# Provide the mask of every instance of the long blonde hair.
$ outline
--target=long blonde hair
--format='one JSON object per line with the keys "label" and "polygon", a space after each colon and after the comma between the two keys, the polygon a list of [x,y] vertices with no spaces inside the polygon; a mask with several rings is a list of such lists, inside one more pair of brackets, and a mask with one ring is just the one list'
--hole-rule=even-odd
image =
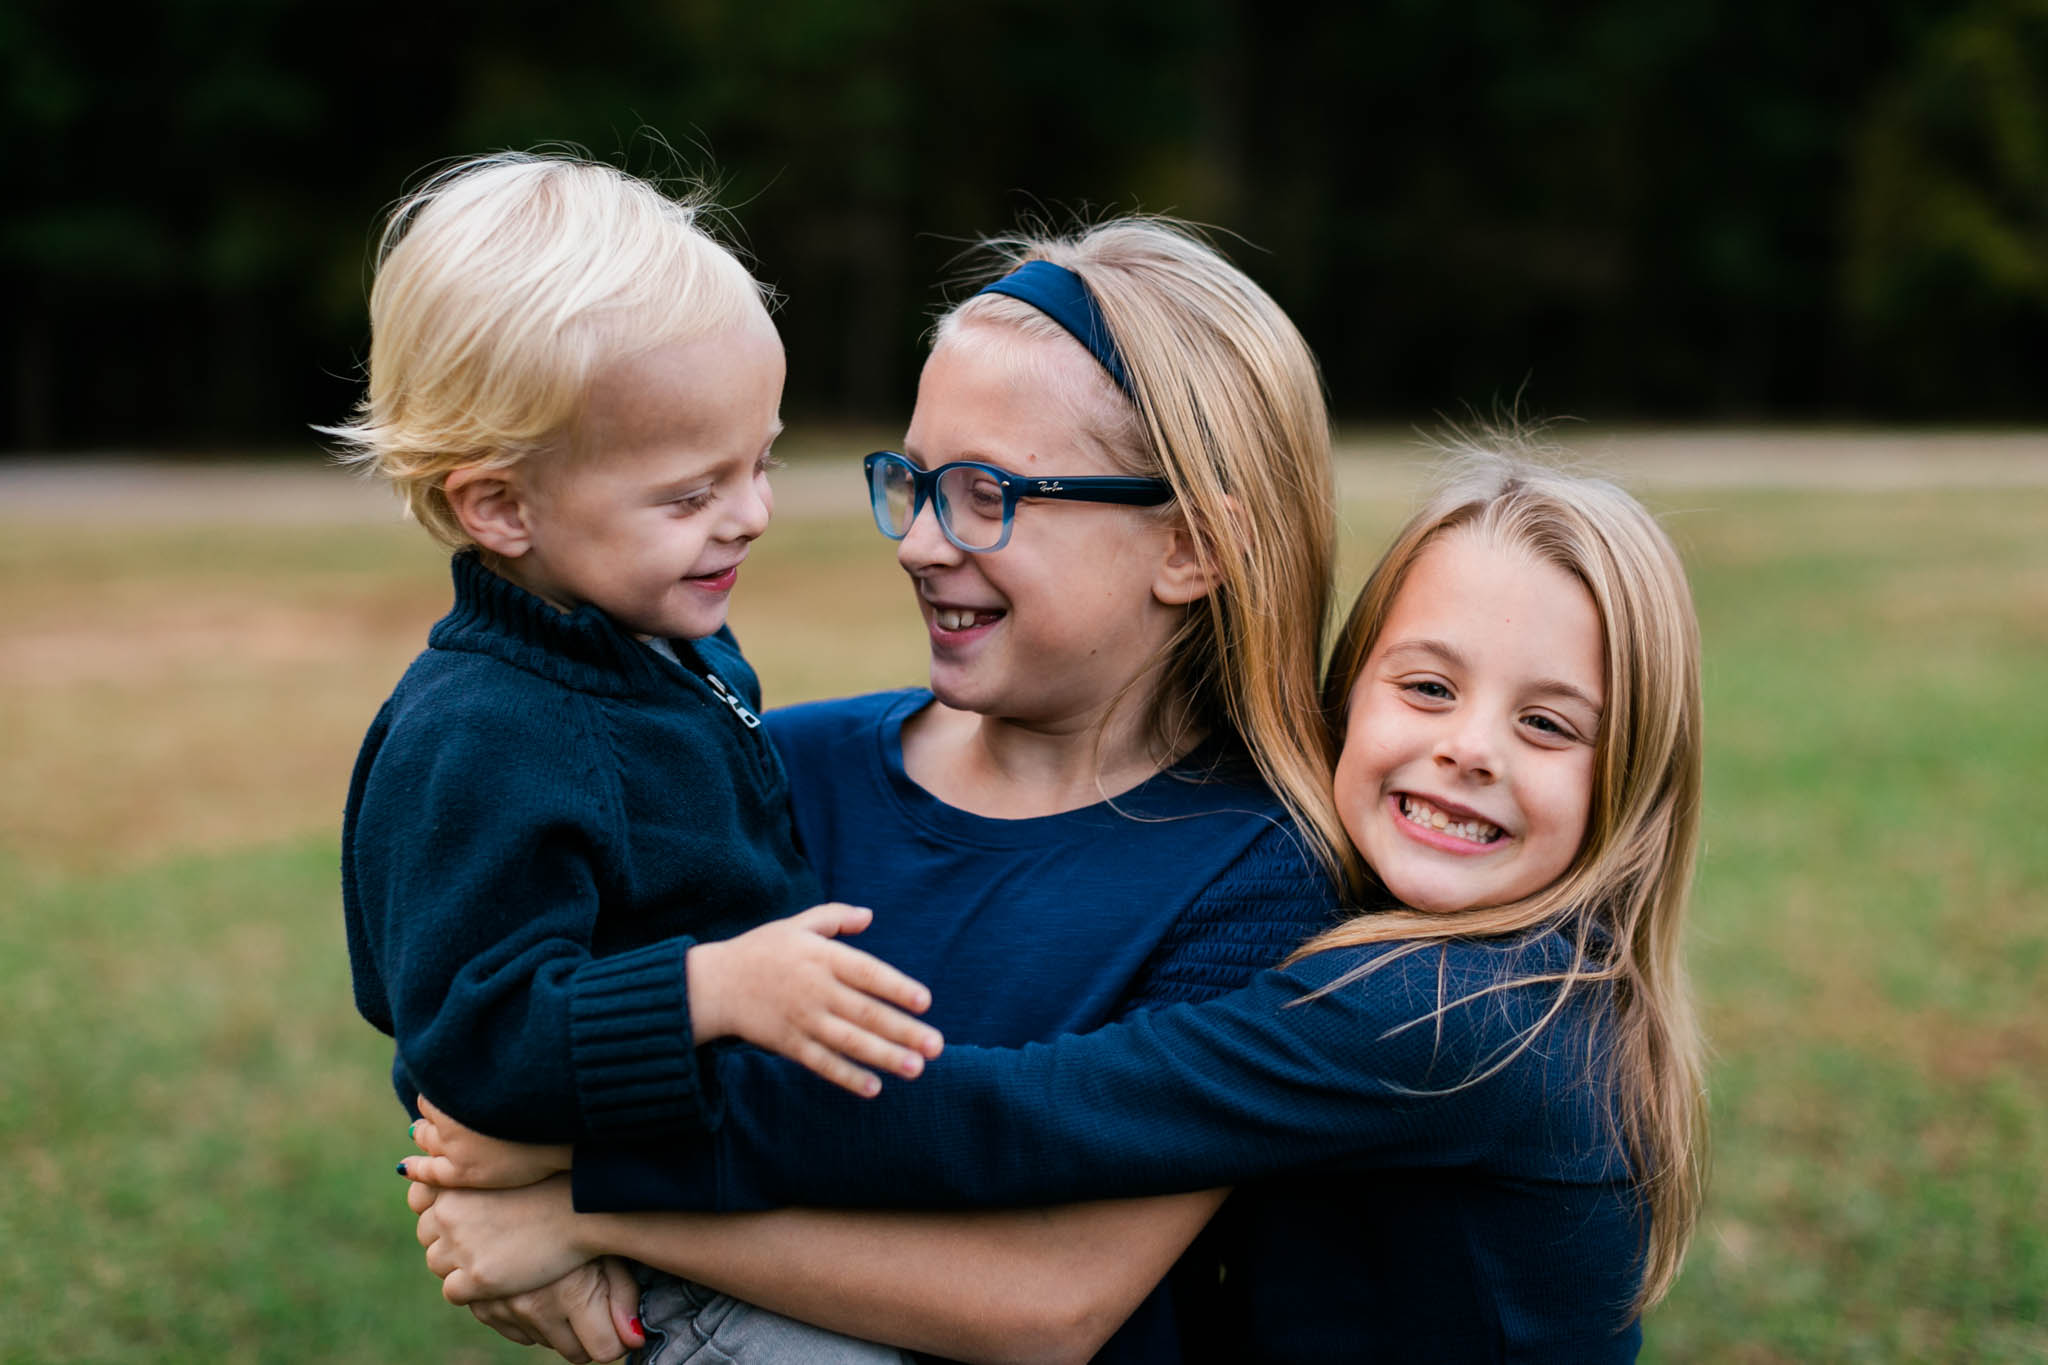
{"label": "long blonde hair", "polygon": [[1349,697],[1415,561],[1436,540],[1455,530],[1534,555],[1583,583],[1597,609],[1606,639],[1605,692],[1585,842],[1559,881],[1515,903],[1435,914],[1399,907],[1355,916],[1304,945],[1295,955],[1401,940],[1410,952],[1429,943],[1505,935],[1549,924],[1575,942],[1575,966],[1553,976],[1503,981],[1490,990],[1554,981],[1557,997],[1522,1047],[1559,1014],[1573,989],[1606,982],[1615,1003],[1610,1077],[1635,1178],[1650,1211],[1645,1273],[1636,1308],[1656,1303],[1673,1283],[1699,1216],[1705,1159],[1704,1055],[1683,960],[1681,935],[1696,856],[1702,781],[1702,715],[1698,628],[1684,571],[1669,539],[1642,505],[1613,484],[1469,445],[1450,479],[1400,533],[1367,582],[1335,646],[1323,696],[1335,733],[1342,734]]}
{"label": "long blonde hair", "polygon": [[[1183,727],[1225,730],[1238,736],[1319,857],[1348,891],[1358,887],[1361,868],[1330,798],[1334,754],[1318,701],[1316,674],[1332,591],[1335,545],[1334,488],[1328,419],[1317,362],[1291,321],[1262,289],[1184,224],[1157,217],[1124,217],[1066,234],[1029,233],[982,243],[999,276],[1031,260],[1048,260],[1080,275],[1103,315],[1131,382],[1129,397],[1093,365],[1089,393],[1074,396],[1073,407],[1114,461],[1133,474],[1164,478],[1175,493],[1164,514],[1181,516],[1216,576],[1216,586],[1185,617],[1166,647],[1166,667],[1147,722],[1167,746]],[[1067,338],[1065,331],[1030,305],[1001,295],[976,294],[939,319],[936,346],[983,326],[1015,329],[1021,336]]]}
{"label": "long blonde hair", "polygon": [[367,389],[352,423],[317,429],[343,442],[341,461],[383,476],[400,493],[409,512],[440,542],[457,550],[470,542],[445,497],[445,479],[460,467],[506,468],[566,444],[557,439],[578,413],[600,368],[663,344],[711,335],[763,306],[764,291],[730,250],[705,231],[708,202],[695,192],[679,197],[608,165],[570,155],[508,152],[461,161],[433,175],[392,210],[382,234],[370,306],[372,332]]}

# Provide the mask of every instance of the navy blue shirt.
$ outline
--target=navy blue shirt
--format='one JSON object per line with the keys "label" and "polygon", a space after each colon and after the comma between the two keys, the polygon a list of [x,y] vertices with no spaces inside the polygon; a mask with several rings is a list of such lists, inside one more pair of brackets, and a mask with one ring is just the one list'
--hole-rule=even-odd
{"label": "navy blue shirt", "polygon": [[933,991],[926,1019],[952,1040],[1006,1047],[1094,1028],[1136,1008],[1206,997],[1236,988],[1338,917],[1338,897],[1241,751],[1221,743],[1202,746],[1181,763],[1109,801],[1044,817],[992,819],[946,804],[913,782],[903,769],[902,725],[932,700],[922,688],[780,708],[766,719],[790,775],[795,822],[802,843],[830,898],[875,909],[875,923],[853,942],[919,979]]}
{"label": "navy blue shirt", "polygon": [[[852,941],[930,986],[934,1002],[925,1017],[955,1042],[1011,1046],[1095,1028],[1139,1008],[1208,998],[1235,988],[1337,918],[1339,897],[1239,745],[1206,743],[1179,764],[1113,799],[1073,811],[1027,819],[990,819],[947,805],[911,781],[903,768],[902,724],[932,700],[928,690],[911,689],[787,708],[770,714],[767,722],[790,774],[797,829],[829,897],[875,909],[874,925]],[[668,1150],[601,1143],[579,1147],[575,1166],[579,1197],[617,1208],[653,1207],[638,1196],[643,1181],[657,1181]],[[1163,1290],[1150,1297],[1099,1357],[1103,1361],[1178,1360],[1169,1302]],[[830,1141],[814,1125],[803,1124],[803,1142]]]}
{"label": "navy blue shirt", "polygon": [[[865,1102],[832,1091],[782,1060],[744,1048],[719,1059],[724,1123],[634,1183],[631,1207],[741,1210],[785,1204],[940,1207],[1030,1204],[1193,1190],[1249,1181],[1250,1242],[1226,1286],[1244,1331],[1239,1357],[1271,1361],[1391,1360],[1621,1362],[1635,1358],[1641,1333],[1628,1308],[1641,1280],[1643,1215],[1620,1144],[1603,1066],[1610,999],[1604,987],[1577,987],[1548,1022],[1555,984],[1498,985],[1567,968],[1574,948],[1547,931],[1514,939],[1322,952],[1221,999],[1148,1011],[1093,1033],[1010,1050],[950,1046],[919,1080]],[[610,1208],[602,1190],[579,1176],[579,1202]]]}
{"label": "navy blue shirt", "polygon": [[783,767],[757,720],[758,683],[729,635],[672,643],[680,663],[664,658],[591,606],[566,614],[492,573],[467,552],[453,559],[455,601],[370,727],[350,782],[342,839],[343,901],[357,1006],[370,1022],[396,1038],[393,1084],[408,1108],[421,1091],[468,1125],[506,1139],[561,1143],[600,1133],[654,1135],[703,1122],[683,963],[693,937],[724,938],[822,899],[795,846]]}

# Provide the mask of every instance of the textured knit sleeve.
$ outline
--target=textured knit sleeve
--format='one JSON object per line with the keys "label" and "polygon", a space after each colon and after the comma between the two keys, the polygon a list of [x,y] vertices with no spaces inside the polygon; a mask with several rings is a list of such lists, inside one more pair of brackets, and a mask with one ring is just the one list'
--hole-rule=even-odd
{"label": "textured knit sleeve", "polygon": [[781,1060],[740,1048],[719,1062],[726,1118],[717,1133],[673,1150],[668,1160],[577,1160],[578,1207],[751,1209],[786,1204],[928,1207],[1034,1204],[1212,1188],[1320,1163],[1424,1166],[1490,1165],[1545,1180],[1610,1178],[1613,1149],[1601,1139],[1590,1067],[1558,1050],[1589,1033],[1583,1003],[1544,1029],[1534,1045],[1507,1059],[1556,996],[1554,987],[1534,984],[1477,995],[1508,971],[1519,977],[1545,962],[1504,962],[1484,945],[1454,945],[1389,956],[1381,969],[1310,999],[1311,993],[1386,949],[1326,952],[1207,1003],[1145,1011],[1099,1031],[1017,1049],[949,1048],[917,1082],[890,1084],[870,1102],[832,1092]]}
{"label": "textured knit sleeve", "polygon": [[1340,911],[1337,891],[1291,823],[1270,825],[1183,913],[1154,950],[1120,1005],[1119,1017],[1136,1010],[1207,999],[1238,989],[1263,969],[1277,964],[1294,948],[1335,921]]}
{"label": "textured knit sleeve", "polygon": [[389,722],[367,771],[359,770],[346,833],[344,880],[358,1000],[367,1018],[396,1037],[398,1075],[465,1123],[496,1136],[525,1141],[569,1141],[594,1133],[661,1134],[704,1122],[686,992],[684,938],[595,959],[592,950],[604,867],[617,865],[620,817],[584,700],[562,690],[482,688],[459,676]]}

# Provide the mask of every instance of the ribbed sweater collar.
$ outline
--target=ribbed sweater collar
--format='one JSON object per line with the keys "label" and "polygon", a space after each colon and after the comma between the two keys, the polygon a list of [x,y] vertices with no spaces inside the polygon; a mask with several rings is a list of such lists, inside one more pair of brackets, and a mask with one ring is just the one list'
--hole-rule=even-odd
{"label": "ribbed sweater collar", "polygon": [[[620,697],[646,694],[674,680],[668,663],[597,608],[587,605],[565,613],[485,567],[475,551],[462,551],[453,558],[454,606],[430,631],[429,647],[488,655],[571,688],[596,695]],[[697,662],[687,640],[673,642],[686,668]]]}

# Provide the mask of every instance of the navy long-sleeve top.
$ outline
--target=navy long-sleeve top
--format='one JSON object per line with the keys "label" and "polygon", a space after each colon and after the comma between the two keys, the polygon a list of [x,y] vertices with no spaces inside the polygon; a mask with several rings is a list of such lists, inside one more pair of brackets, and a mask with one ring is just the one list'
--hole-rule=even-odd
{"label": "navy long-sleeve top", "polygon": [[1633,1360],[1641,1335],[1628,1307],[1641,1281],[1643,1218],[1619,1139],[1603,1070],[1609,999],[1603,987],[1582,986],[1536,1031],[1558,995],[1555,984],[1497,985],[1564,969],[1574,949],[1547,931],[1514,939],[1329,951],[1263,974],[1248,988],[1216,1000],[1141,1013],[1098,1031],[1014,1050],[950,1047],[915,1084],[891,1086],[873,1102],[837,1094],[779,1060],[743,1048],[717,1064],[726,1115],[718,1132],[684,1139],[659,1169],[638,1169],[623,1187],[577,1167],[579,1207],[749,1209],[785,1204],[904,1207],[1014,1205],[1189,1190],[1252,1181],[1246,1246],[1224,1291],[1241,1308],[1239,1358],[1279,1361],[1379,1360],[1597,1362]]}
{"label": "navy long-sleeve top", "polygon": [[903,768],[902,726],[933,699],[928,689],[913,688],[783,708],[768,714],[767,725],[790,773],[795,820],[804,847],[831,898],[876,909],[875,923],[855,942],[930,986],[934,1001],[925,1018],[951,1040],[1006,1047],[1092,1029],[1135,1010],[1234,990],[1340,916],[1338,893],[1240,746],[1219,736],[1163,772],[1112,799],[1051,815],[1019,819],[988,818],[947,804],[916,784]]}
{"label": "navy long-sleeve top", "polygon": [[[854,942],[926,983],[934,995],[926,1018],[953,1040],[1008,1046],[1092,1029],[1139,1008],[1203,999],[1238,987],[1338,916],[1338,894],[1241,748],[1222,736],[1115,799],[1035,819],[992,819],[948,805],[910,780],[902,761],[901,728],[933,698],[922,688],[793,706],[769,714],[768,726],[790,772],[797,829],[830,897],[875,909],[875,923]],[[577,1148],[577,1180],[608,1179],[631,1208],[639,1172],[661,1169],[667,1146],[598,1141]],[[1104,1362],[1180,1359],[1168,1297],[1161,1291],[1146,1301],[1104,1351]]]}
{"label": "navy long-sleeve top", "polygon": [[683,960],[694,938],[723,938],[820,900],[815,878],[796,848],[782,763],[760,729],[758,683],[729,634],[673,645],[677,662],[663,657],[590,606],[564,614],[463,554],[453,560],[455,601],[372,724],[357,760],[345,810],[342,849],[343,900],[356,1003],[368,1021],[396,1038],[393,1084],[408,1107],[420,1091],[477,1130],[526,1142],[665,1133],[703,1122]]}

